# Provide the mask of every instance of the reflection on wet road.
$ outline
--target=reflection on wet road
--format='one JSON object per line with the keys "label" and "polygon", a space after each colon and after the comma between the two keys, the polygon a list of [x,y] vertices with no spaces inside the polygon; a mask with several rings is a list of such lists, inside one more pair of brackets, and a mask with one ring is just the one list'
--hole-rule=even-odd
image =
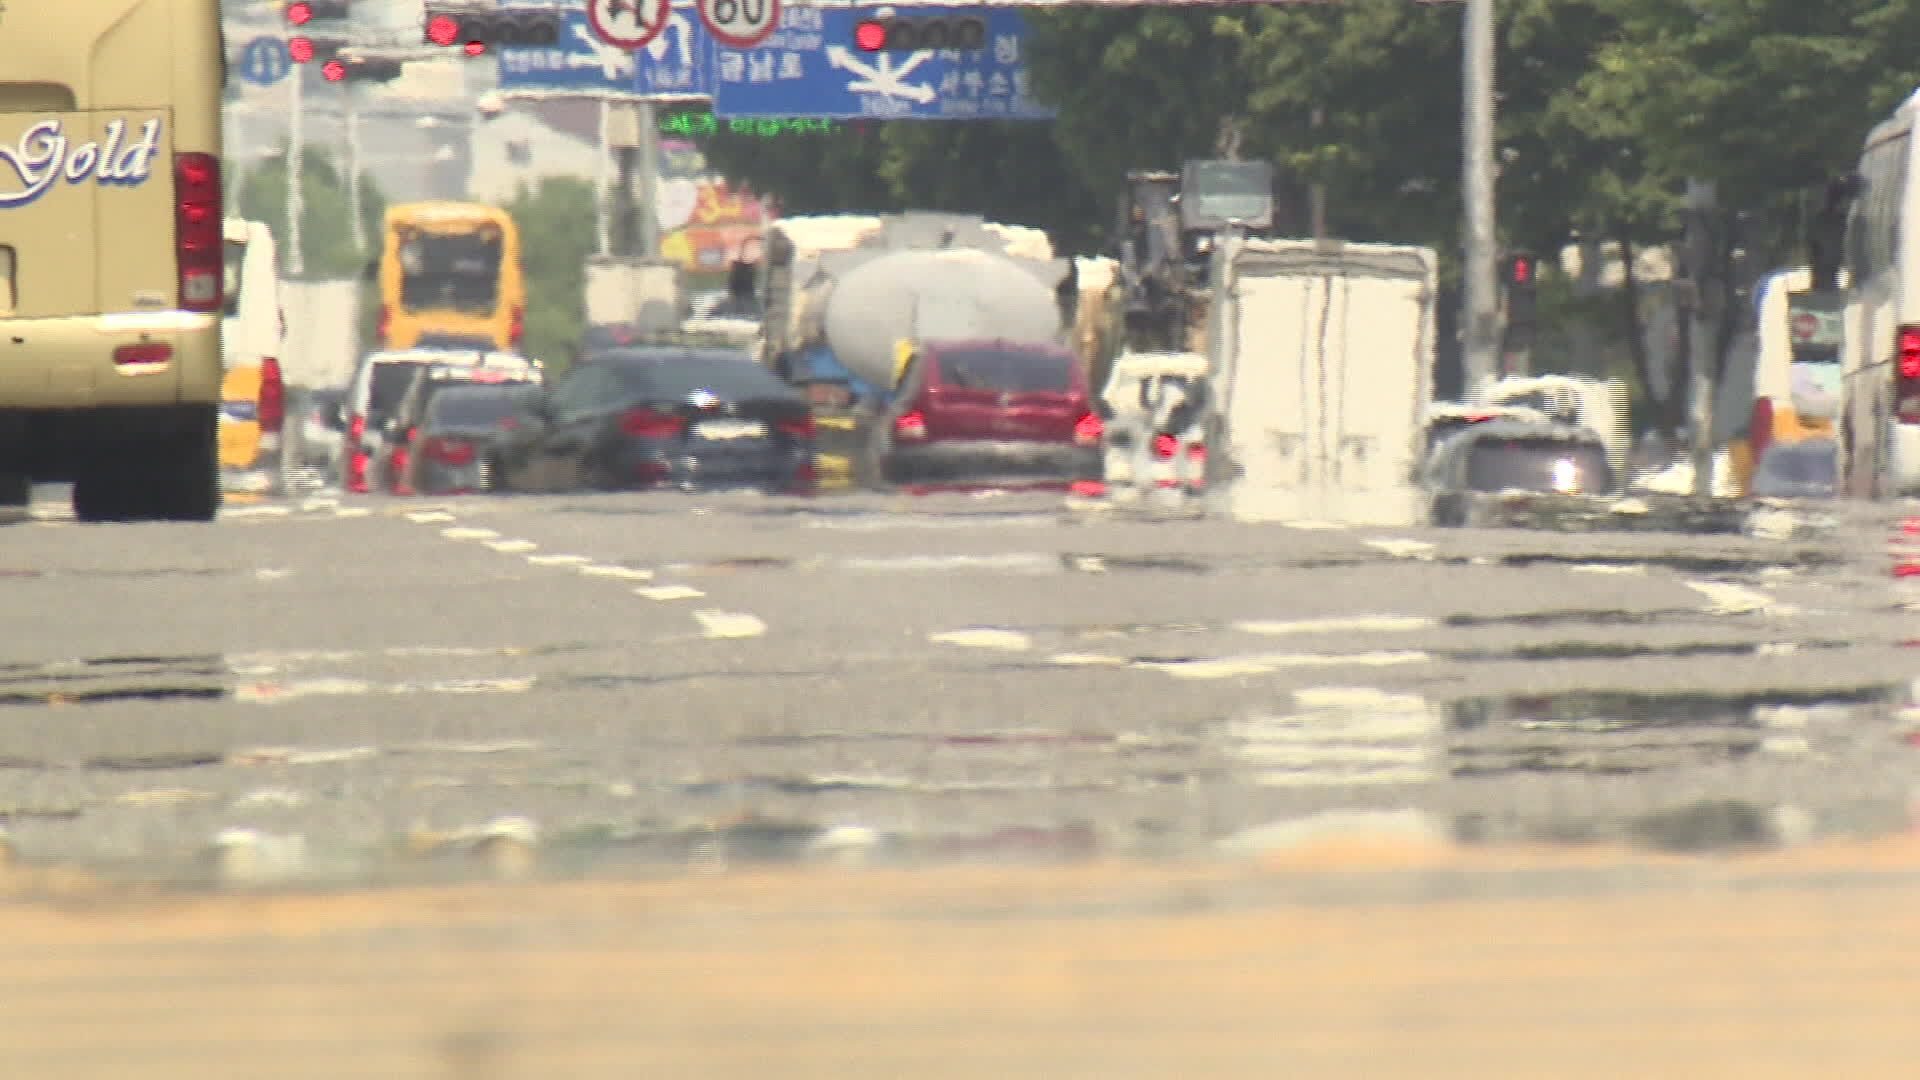
{"label": "reflection on wet road", "polygon": [[1613,840],[1680,851],[1904,829],[1916,771],[1913,626],[1885,547],[1835,538],[1350,529],[1122,519],[1073,510],[1053,491],[797,499],[689,495],[348,501],[322,497],[238,507],[213,526],[78,527],[43,506],[6,528],[0,696],[0,812],[9,848],[25,859],[74,860],[175,880],[228,876],[385,880],[485,868],[708,867],[767,861],[897,862],[1259,850],[1343,821],[1480,843]]}

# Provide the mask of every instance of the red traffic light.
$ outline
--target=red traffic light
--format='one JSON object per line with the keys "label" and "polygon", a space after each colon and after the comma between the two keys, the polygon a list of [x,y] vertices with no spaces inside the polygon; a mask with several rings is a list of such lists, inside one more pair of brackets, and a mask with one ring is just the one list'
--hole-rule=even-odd
{"label": "red traffic light", "polygon": [[485,52],[486,46],[484,42],[476,40],[466,42],[463,48],[466,55],[470,56],[478,56]]}
{"label": "red traffic light", "polygon": [[1514,284],[1528,284],[1533,280],[1534,270],[1534,261],[1532,255],[1514,255],[1511,261],[1511,279]]}
{"label": "red traffic light", "polygon": [[452,45],[458,36],[460,28],[458,20],[448,15],[440,14],[432,17],[427,24],[427,34],[430,41],[437,45],[444,46]]}
{"label": "red traffic light", "polygon": [[304,0],[298,0],[287,5],[285,12],[287,20],[295,25],[304,25],[312,18],[312,7]]}
{"label": "red traffic light", "polygon": [[288,43],[289,58],[296,63],[307,63],[314,57],[315,48],[311,39],[303,36],[292,38]]}
{"label": "red traffic light", "polygon": [[887,37],[887,29],[884,23],[877,20],[861,20],[855,27],[855,43],[861,51],[876,52],[884,48]]}
{"label": "red traffic light", "polygon": [[343,80],[346,73],[346,67],[343,61],[336,58],[327,60],[321,67],[321,74],[326,81],[338,82]]}

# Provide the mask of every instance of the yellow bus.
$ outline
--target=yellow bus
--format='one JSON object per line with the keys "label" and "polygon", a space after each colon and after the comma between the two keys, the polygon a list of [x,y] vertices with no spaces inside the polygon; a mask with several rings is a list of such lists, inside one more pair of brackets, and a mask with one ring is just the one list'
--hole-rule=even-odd
{"label": "yellow bus", "polygon": [[382,256],[376,268],[382,300],[377,334],[381,348],[467,347],[517,352],[523,334],[525,302],[518,233],[512,217],[498,208],[474,203],[435,201],[395,205],[386,211]]}
{"label": "yellow bus", "polygon": [[0,8],[0,419],[0,501],[23,502],[32,481],[70,481],[75,515],[88,521],[141,519],[210,520],[219,508],[217,429],[222,387],[223,240],[221,100],[227,71],[218,0],[7,0]]}

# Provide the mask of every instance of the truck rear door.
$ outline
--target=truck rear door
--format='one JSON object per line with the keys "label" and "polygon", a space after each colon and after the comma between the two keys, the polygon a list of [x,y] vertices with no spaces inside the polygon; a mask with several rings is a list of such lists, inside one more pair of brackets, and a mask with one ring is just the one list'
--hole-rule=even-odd
{"label": "truck rear door", "polygon": [[1232,273],[1224,327],[1226,448],[1241,472],[1228,484],[1226,497],[1233,514],[1255,520],[1313,519],[1359,524],[1408,525],[1417,519],[1419,498],[1411,479],[1420,423],[1429,393],[1432,338],[1430,267],[1421,249],[1352,244],[1337,254],[1316,252],[1311,244],[1280,244],[1242,251]]}

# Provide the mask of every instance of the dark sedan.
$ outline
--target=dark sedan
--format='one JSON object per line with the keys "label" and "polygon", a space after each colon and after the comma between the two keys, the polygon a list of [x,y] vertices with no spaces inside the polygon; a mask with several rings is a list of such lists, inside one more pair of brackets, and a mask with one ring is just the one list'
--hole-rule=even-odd
{"label": "dark sedan", "polygon": [[489,490],[493,485],[489,470],[490,449],[517,425],[526,399],[539,388],[527,383],[449,385],[430,397],[414,435],[404,471],[403,489],[419,494],[459,494]]}
{"label": "dark sedan", "polygon": [[810,493],[813,489],[813,422],[808,399],[737,350],[648,349],[602,351],[573,367],[532,404],[533,422],[511,432],[499,449],[495,470],[502,487],[523,491],[580,489],[625,490],[673,486],[691,489],[743,487],[773,492]]}

